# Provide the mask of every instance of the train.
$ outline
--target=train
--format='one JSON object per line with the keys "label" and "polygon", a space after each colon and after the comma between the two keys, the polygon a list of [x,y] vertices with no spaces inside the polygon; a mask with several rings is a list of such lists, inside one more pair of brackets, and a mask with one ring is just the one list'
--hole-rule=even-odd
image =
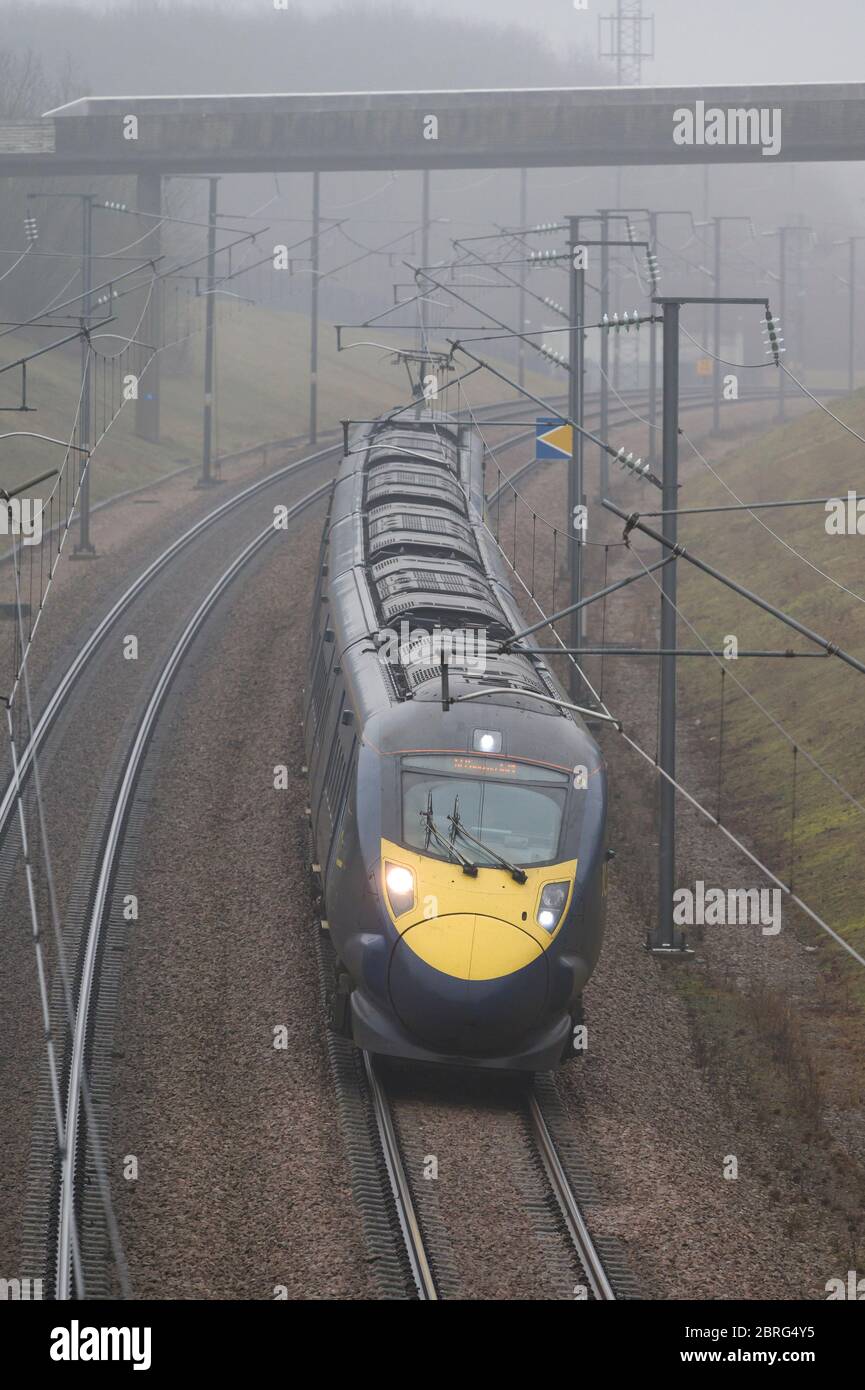
{"label": "train", "polygon": [[352,427],[329,498],[316,575],[303,714],[309,793],[310,855],[322,922],[336,955],[335,984],[328,1008],[328,1025],[367,1053],[444,1066],[526,1072],[553,1071],[584,1047],[583,995],[602,948],[607,898],[607,773],[600,749],[581,714],[570,707],[514,598],[512,573],[484,517],[484,447],[472,424],[420,403],[411,412]]}

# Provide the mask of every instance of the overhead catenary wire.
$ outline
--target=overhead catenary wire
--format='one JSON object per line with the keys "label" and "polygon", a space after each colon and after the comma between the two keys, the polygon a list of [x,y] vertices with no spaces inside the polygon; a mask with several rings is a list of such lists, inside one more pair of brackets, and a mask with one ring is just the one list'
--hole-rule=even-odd
{"label": "overhead catenary wire", "polygon": [[[484,432],[483,426],[469,401],[467,392],[463,391],[463,396],[472,423],[483,443],[485,452],[493,461],[499,474],[501,487],[512,493],[515,507],[520,502],[532,515],[552,532],[561,529],[534,508],[516,486],[510,476],[504,471],[497,454],[497,450],[502,451],[511,447],[517,440],[505,440],[497,446],[489,442]],[[588,546],[625,547],[624,541],[610,543],[589,541],[584,539],[573,538],[573,543]]]}
{"label": "overhead catenary wire", "polygon": [[[687,627],[704,649],[716,662],[721,670],[726,673],[737,687],[755,706],[791,746],[797,747],[815,770],[856,809],[865,815],[865,804],[851,792],[788,730],[744,684],[734,673],[725,658],[718,656],[678,604],[673,604],[677,616]],[[652,567],[647,565],[632,542],[629,548],[645,574],[661,592],[660,587],[651,572]]]}
{"label": "overhead catenary wire", "polygon": [[336,211],[343,211],[366,203],[373,200],[392,187],[398,181],[398,175],[392,170],[389,178],[386,182],[362,197],[343,204],[335,204]]}
{"label": "overhead catenary wire", "polygon": [[797,559],[821,577],[852,598],[865,604],[865,597],[843,584],[816,564],[781,536],[750,507],[745,503],[705,457],[684,429],[680,429],[680,434],[700,461],[727,492],[770,536],[787,550]]}
{"label": "overhead catenary wire", "polygon": [[[662,769],[657,767],[657,757],[653,760],[649,754],[639,745],[637,741],[623,731],[622,735],[641,757],[654,766],[659,773],[663,777],[691,804],[704,816],[712,823],[718,825],[725,837],[737,846],[771,881],[776,883],[778,887],[782,889],[811,919],[831,936],[846,950],[850,951],[860,963],[865,964],[865,960],[849,947],[848,943],[845,942],[814,909],[802,901],[794,891],[794,882],[792,873],[789,885],[783,884],[778,876],[765,864],[742,842],[724,826],[720,826],[720,800],[719,803],[719,812],[717,817],[713,817],[711,812],[704,806],[700,803],[698,799],[691,795],[682,784],[677,781]],[[501,543],[498,536],[494,536],[486,518],[483,518],[483,524],[501,553],[516,576],[519,583],[525,591],[531,602],[533,602],[538,611],[543,614],[543,610],[534,597],[534,581],[530,588],[515,567],[516,552],[514,556],[514,563],[512,563]],[[862,809],[861,804],[857,802],[855,797],[844,788],[834,778],[834,784],[848,799],[852,799]],[[533,508],[529,508],[532,514],[531,523],[534,531],[537,520],[537,515]],[[468,259],[466,258],[457,263],[466,271],[470,268]],[[754,364],[754,368],[774,365],[771,361],[762,361]],[[730,362],[729,366],[747,369],[750,364],[744,363],[738,363]],[[722,689],[724,689],[727,671],[721,665]],[[577,669],[584,676],[577,662],[569,653],[567,657]],[[515,487],[511,489],[515,495],[514,508],[520,499],[520,495]],[[554,631],[555,640],[558,644],[560,649],[564,651],[564,644]],[[453,293],[448,285],[439,285],[438,288],[446,293]],[[791,740],[794,747],[798,747],[797,742],[784,730],[785,737]],[[686,336],[690,337],[697,347],[702,347],[686,330],[682,330],[686,332]],[[621,401],[624,406],[628,407],[628,403],[616,392],[617,398]],[[823,774],[828,776],[829,780],[833,781],[832,774],[828,773],[826,769],[822,769]],[[607,708],[595,692],[596,698],[599,698],[599,703],[605,711]],[[462,282],[461,287],[470,292],[470,287],[466,285]],[[459,390],[461,395],[464,395],[464,388],[460,385]],[[482,260],[478,266],[478,271],[485,264]],[[730,673],[733,680],[740,684],[735,676]],[[636,412],[632,412],[638,420],[641,418]],[[482,431],[480,436],[485,444],[486,442]],[[496,464],[501,473],[501,467],[496,459]],[[745,694],[752,698],[749,691],[745,690]],[[490,450],[491,456],[495,458],[494,451]],[[727,360],[719,357],[715,360],[723,361]],[[805,557],[801,557],[806,563],[810,564]],[[586,680],[586,684],[591,688],[590,683]],[[641,423],[649,424],[651,422],[645,421]],[[713,354],[707,353],[706,355],[711,357]],[[705,646],[701,637],[700,642]],[[477,309],[478,314],[483,311]],[[554,532],[554,546],[555,544],[555,530]],[[826,577],[831,580],[831,575]],[[490,269],[496,269],[496,267],[490,267]],[[837,421],[843,425],[843,421]],[[459,346],[452,344],[452,347]],[[855,434],[855,430],[850,432]],[[731,490],[731,495],[735,495]],[[833,414],[830,410],[829,415]],[[690,438],[687,442],[691,443]],[[470,408],[470,417],[472,413]],[[857,594],[853,597],[859,597]],[[510,540],[507,541],[509,546]],[[422,324],[422,331],[424,327]],[[796,756],[798,759],[798,752]]]}
{"label": "overhead catenary wire", "polygon": [[[82,373],[72,424],[66,442],[66,454],[57,478],[42,508],[43,514],[65,491],[68,495],[65,519],[60,529],[57,547],[38,601],[36,618],[30,629],[26,644],[22,649],[9,691],[5,697],[10,706],[14,703],[21,674],[31,651],[61,557],[93,455],[126,404],[122,395],[116,409],[104,423],[102,430],[90,447],[88,458],[73,487],[69,487],[69,465],[80,420],[84,394],[90,366],[98,356],[110,361],[122,357],[124,349],[114,354],[98,354],[91,346],[88,353],[87,366]],[[179,338],[155,347],[143,368],[144,373],[155,356],[202,332],[201,325]],[[148,302],[156,283],[161,277],[154,273],[149,281]],[[140,326],[147,308],[146,303],[136,329]],[[130,337],[127,347],[133,342]]]}
{"label": "overhead catenary wire", "polygon": [[821,411],[830,416],[832,420],[859,442],[865,444],[865,436],[861,435],[833,412],[822,402],[782,363],[781,369],[809,399],[813,401]]}
{"label": "overhead catenary wire", "polygon": [[[80,474],[58,538],[57,552],[50,567],[46,586],[40,589],[38,612],[28,634],[25,630],[24,605],[21,587],[21,563],[13,527],[11,560],[14,578],[17,658],[10,695],[5,698],[15,805],[19,822],[48,1068],[50,1092],[58,1154],[64,1166],[68,1159],[65,1122],[60,1094],[60,1074],[55,1039],[52,1034],[48,982],[36,888],[33,843],[29,835],[15,725],[26,717],[31,751],[28,766],[32,776],[40,844],[56,950],[56,962],[65,1013],[71,1027],[74,1018],[72,985],[60,919],[39,763],[34,746],[34,722],[29,673],[29,655],[92,455],[124,402],[98,433]],[[122,1295],[131,1296],[128,1269],[113,1208],[105,1159],[87,1071],[82,1066],[80,1089],[99,1194],[105,1214],[106,1226]],[[89,341],[71,428],[67,440],[51,440],[66,448],[62,474],[68,471],[80,422],[83,397],[95,358],[103,362],[103,394],[106,365],[124,353],[102,354]],[[79,1298],[86,1297],[76,1214],[72,1212],[70,1258],[74,1291]],[[144,306],[131,335],[102,334],[124,342],[127,348],[135,342],[159,277],[154,266]],[[42,510],[52,506],[59,488],[66,486],[66,477],[60,476]],[[77,270],[54,300],[61,296],[79,274]],[[152,355],[174,344],[153,344]],[[50,437],[34,432],[15,431],[45,440]],[[20,689],[24,699],[14,698]],[[31,551],[31,588],[33,571]]]}
{"label": "overhead catenary wire", "polygon": [[743,370],[755,370],[773,367],[774,363],[769,359],[754,363],[748,363],[732,361],[716,354],[692,335],[680,321],[680,330],[698,349],[703,356],[722,364]]}
{"label": "overhead catenary wire", "polygon": [[[620,734],[641,757],[655,767],[659,774],[707,819],[721,829],[722,833],[813,921],[861,964],[865,965],[865,959],[811,907],[794,890],[792,884],[787,885],[737,836],[725,826],[694,796],[676,779],[659,766],[657,756],[653,759],[634,738],[619,727]],[[533,594],[484,518],[482,523],[528,596],[542,616],[546,616]],[[565,645],[552,628],[555,640],[591,691],[608,718],[614,718],[572,654],[566,652]],[[831,780],[845,796],[864,809],[826,769],[820,769]]]}
{"label": "overhead catenary wire", "polygon": [[0,283],[10,276],[14,271],[33,251],[34,243],[30,242],[27,246],[10,267],[0,275]]}
{"label": "overhead catenary wire", "polygon": [[[725,825],[718,822],[712,812],[677,779],[659,765],[658,757],[651,754],[615,718],[573,655],[567,651],[566,646],[554,629],[550,630],[565,659],[571,662],[619,736],[696,810],[713,825],[823,931],[828,935],[861,965],[865,966],[865,958],[848,942],[814,909],[777,876],[771,868]],[[482,524],[528,597],[542,617],[547,616],[536,598],[530,594],[529,589],[484,519]]]}

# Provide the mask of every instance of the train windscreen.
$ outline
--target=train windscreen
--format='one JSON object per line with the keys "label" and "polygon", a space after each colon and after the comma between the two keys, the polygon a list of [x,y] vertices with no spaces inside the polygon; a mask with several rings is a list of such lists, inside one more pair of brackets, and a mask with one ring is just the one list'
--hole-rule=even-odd
{"label": "train windscreen", "polygon": [[403,844],[436,857],[447,858],[446,848],[430,830],[430,809],[434,829],[448,841],[454,833],[454,817],[473,840],[457,835],[456,846],[471,861],[485,867],[496,865],[495,853],[520,866],[556,862],[568,784],[567,775],[554,769],[500,759],[481,759],[467,755],[426,755],[404,758],[402,769]]}

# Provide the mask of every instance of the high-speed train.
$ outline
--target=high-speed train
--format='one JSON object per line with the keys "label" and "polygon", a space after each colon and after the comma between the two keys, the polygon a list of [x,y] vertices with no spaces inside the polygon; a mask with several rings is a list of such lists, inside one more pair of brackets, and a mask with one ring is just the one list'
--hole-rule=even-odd
{"label": "high-speed train", "polygon": [[338,959],[338,984],[330,1005],[330,1025],[372,1053],[453,1065],[528,1071],[552,1070],[574,1053],[582,1017],[582,992],[600,953],[606,905],[606,773],[599,749],[579,715],[563,707],[564,695],[529,637],[501,647],[528,625],[510,590],[507,565],[483,519],[483,451],[477,431],[451,417],[417,407],[415,417],[380,420],[354,430],[333,487],[319,557],[304,708],[313,857],[323,919]]}

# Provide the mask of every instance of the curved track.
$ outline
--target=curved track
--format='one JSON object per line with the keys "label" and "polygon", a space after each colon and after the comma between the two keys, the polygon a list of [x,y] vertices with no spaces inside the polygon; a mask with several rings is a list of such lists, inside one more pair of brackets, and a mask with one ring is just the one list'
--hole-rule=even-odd
{"label": "curved track", "polygon": [[[247,486],[196,522],[158,554],[116,601],[88,637],[53,690],[33,729],[32,736],[19,755],[17,765],[0,802],[0,841],[8,829],[18,791],[49,731],[75,684],[115,623],[164,568],[181,554],[194,541],[226,516],[272,485],[326,459],[342,457],[342,444],[337,443],[282,466]],[[485,408],[499,412],[515,409],[515,402]]]}
{"label": "curved track", "polygon": [[[341,444],[335,444],[283,466],[251,484],[203,517],[161,552],[133,582],[113,605],[86,640],[54,689],[34,728],[32,736],[19,755],[16,773],[10,778],[0,803],[0,841],[8,829],[18,791],[51,727],[76,682],[116,621],[162,569],[219,520],[271,485],[327,458],[341,456]],[[510,488],[539,465],[532,459],[523,464],[488,496],[488,503],[493,504]],[[497,445],[504,450],[534,436],[528,429]],[[609,412],[612,423],[626,422],[630,417],[629,410],[622,408]],[[701,396],[682,405],[684,409],[704,408],[709,397]],[[486,408],[500,412],[521,407],[519,401]]]}
{"label": "curved track", "polygon": [[[52,1238],[56,1240],[56,1297],[71,1298],[74,1284],[73,1238],[82,1168],[83,1146],[80,1121],[81,1090],[98,968],[100,937],[138,776],[171,681],[212,609],[240,571],[275,532],[271,523],[236,556],[199,604],[165,662],[131,744],[116,793],[91,905],[67,1067],[65,1152],[59,1164],[55,1227]],[[19,785],[83,670],[117,619],[167,564],[217,521],[272,484],[325,459],[341,455],[341,445],[331,445],[262,477],[206,515],[164,549],[124,592],[86,640],[51,695],[20,758],[17,771],[0,802],[0,838],[10,824]],[[440,1297],[399,1148],[387,1098],[370,1058],[364,1057],[367,1077],[375,1108],[379,1137],[418,1296],[427,1301]],[[595,1299],[616,1298],[591,1237],[536,1099],[530,1102],[531,1121],[539,1153]],[[288,519],[294,519],[326,494],[331,485],[328,480],[289,508]],[[502,442],[502,450],[532,436],[531,430]],[[533,459],[516,471],[515,479],[531,471],[535,464]],[[687,402],[687,409],[705,407],[704,399]],[[514,406],[492,407],[500,412]],[[503,480],[498,492],[511,482]]]}
{"label": "curved track", "polygon": [[[79,1136],[83,1070],[92,1015],[97,960],[107,901],[118,863],[126,823],[143,760],[168,689],[190,647],[213,608],[243,567],[277,533],[272,522],[235,557],[200,603],[172,649],[162,669],[134,737],[117,790],[91,906],[89,926],[83,954],[83,965],[73,1023],[69,1062],[65,1122],[66,1142],[61,1171],[55,1223],[57,1258],[55,1293],[58,1300],[71,1298],[74,1284],[73,1261],[74,1220],[79,1191],[79,1176],[82,1170]],[[326,495],[331,485],[327,481],[288,509],[287,521],[295,518]]]}
{"label": "curved track", "polygon": [[33,760],[76,682],[116,621],[146,588],[162,569],[219,520],[271,485],[331,456],[341,453],[339,446],[332,446],[284,466],[253,483],[203,517],[161,552],[129,586],[100,621],[79,650],[53,691],[33,730],[33,734],[19,756],[16,777],[11,778],[0,804],[0,839],[8,827],[17,794],[18,784],[28,772]]}

